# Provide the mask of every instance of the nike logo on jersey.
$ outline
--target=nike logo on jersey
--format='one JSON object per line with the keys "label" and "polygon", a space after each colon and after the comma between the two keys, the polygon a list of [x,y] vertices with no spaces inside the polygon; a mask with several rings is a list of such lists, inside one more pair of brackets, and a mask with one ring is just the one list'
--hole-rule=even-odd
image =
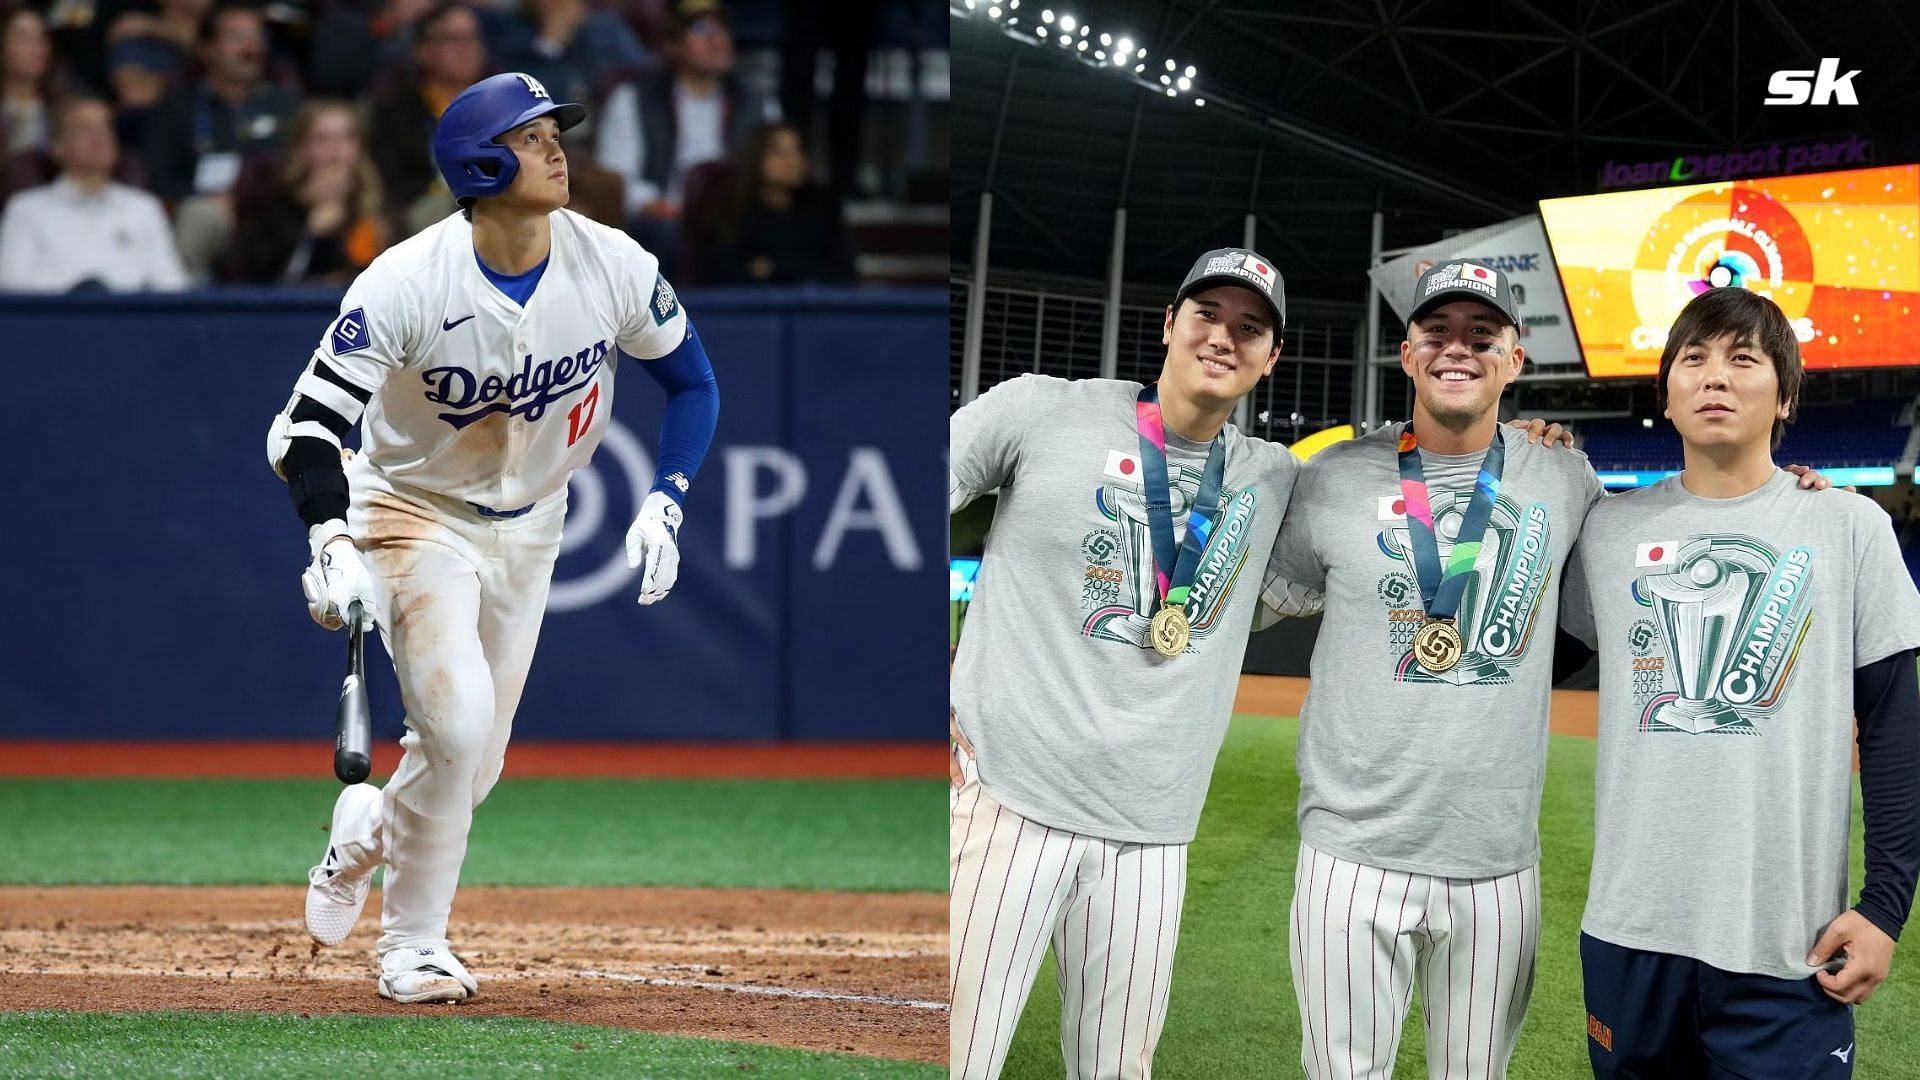
{"label": "nike logo on jersey", "polygon": [[443,321],[443,331],[449,331],[467,321],[476,317],[476,314],[470,314],[462,318],[449,321]]}
{"label": "nike logo on jersey", "polygon": [[1830,1055],[1839,1059],[1844,1064],[1848,1062],[1854,1045],[1850,1043],[1847,1047],[1831,1051]]}
{"label": "nike logo on jersey", "polygon": [[611,350],[603,339],[573,355],[534,363],[532,355],[526,355],[518,371],[506,378],[496,374],[481,378],[467,368],[455,366],[439,367],[422,372],[426,400],[449,407],[438,417],[458,430],[496,412],[525,416],[529,421],[538,421],[550,405],[589,385]]}

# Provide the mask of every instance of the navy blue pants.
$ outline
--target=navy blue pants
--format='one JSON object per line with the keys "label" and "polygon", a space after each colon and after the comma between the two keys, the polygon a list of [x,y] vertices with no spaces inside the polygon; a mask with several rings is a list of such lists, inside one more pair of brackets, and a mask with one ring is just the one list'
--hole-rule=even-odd
{"label": "navy blue pants", "polygon": [[1791,979],[1725,971],[1691,958],[1616,946],[1582,933],[1580,943],[1588,1018],[1588,1049],[1594,1075],[1603,1080],[1696,1080],[1764,1080],[1806,1077],[1838,1080],[1852,1076],[1854,1041],[1853,1008],[1828,998],[1813,978]]}

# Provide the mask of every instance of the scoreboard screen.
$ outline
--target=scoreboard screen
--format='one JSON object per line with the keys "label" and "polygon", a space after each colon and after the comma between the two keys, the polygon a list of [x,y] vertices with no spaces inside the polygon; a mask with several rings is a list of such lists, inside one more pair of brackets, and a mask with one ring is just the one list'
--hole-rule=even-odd
{"label": "scoreboard screen", "polygon": [[1541,201],[1539,208],[1588,372],[1595,377],[1654,376],[1670,323],[1693,297],[1714,287],[1744,287],[1767,296],[1780,306],[1795,328],[1807,369],[1920,365],[1920,166],[1910,165],[1612,193]]}

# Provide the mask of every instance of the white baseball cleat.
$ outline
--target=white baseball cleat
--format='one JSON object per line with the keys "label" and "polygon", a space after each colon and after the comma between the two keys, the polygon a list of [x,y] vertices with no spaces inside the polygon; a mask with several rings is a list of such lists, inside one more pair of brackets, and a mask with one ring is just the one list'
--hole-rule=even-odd
{"label": "white baseball cleat", "polygon": [[311,937],[321,945],[334,946],[344,942],[356,923],[368,898],[374,870],[380,865],[382,852],[382,792],[372,785],[363,783],[344,787],[336,802],[331,821],[329,844],[322,863],[310,869],[304,921]]}
{"label": "white baseball cleat", "polygon": [[461,1002],[478,995],[477,981],[446,946],[395,949],[382,958],[382,973],[377,984],[380,996],[405,1004]]}

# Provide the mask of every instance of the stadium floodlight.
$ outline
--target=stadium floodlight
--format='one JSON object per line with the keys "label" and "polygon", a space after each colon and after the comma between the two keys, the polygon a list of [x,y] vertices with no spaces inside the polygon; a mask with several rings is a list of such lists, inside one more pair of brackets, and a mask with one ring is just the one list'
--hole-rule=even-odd
{"label": "stadium floodlight", "polygon": [[1045,39],[1049,36],[1049,31],[1046,26],[1042,25],[1043,26],[1035,26],[1035,32],[1040,38]]}
{"label": "stadium floodlight", "polygon": [[1096,50],[1095,53],[1096,61],[1105,62],[1107,58],[1107,56],[1104,50]]}
{"label": "stadium floodlight", "polygon": [[1184,76],[1175,81],[1178,89],[1183,92],[1191,89],[1192,84],[1190,79]]}
{"label": "stadium floodlight", "polygon": [[1137,74],[1143,73],[1145,70],[1146,64],[1137,64],[1133,71]]}
{"label": "stadium floodlight", "polygon": [[1078,42],[1077,50],[1083,53],[1087,51],[1089,44],[1085,39]]}
{"label": "stadium floodlight", "polygon": [[991,19],[998,20],[1003,13],[1001,8],[997,5],[988,7],[988,14]]}
{"label": "stadium floodlight", "polygon": [[1197,77],[1197,69],[1192,65],[1188,65],[1184,71],[1184,75],[1189,79]]}
{"label": "stadium floodlight", "polygon": [[1116,46],[1117,52],[1122,55],[1131,53],[1135,47],[1129,38],[1121,37]]}
{"label": "stadium floodlight", "polygon": [[1128,54],[1124,51],[1116,51],[1112,58],[1116,66],[1124,66],[1129,58]]}
{"label": "stadium floodlight", "polygon": [[1203,98],[1196,98],[1193,103],[1198,107],[1204,107],[1207,101]]}
{"label": "stadium floodlight", "polygon": [[1090,33],[1090,25],[1082,23],[1079,32],[1082,37],[1087,37]]}
{"label": "stadium floodlight", "polygon": [[1166,70],[1173,73],[1176,69],[1176,64],[1172,59],[1168,59],[1165,64]]}
{"label": "stadium floodlight", "polygon": [[1009,11],[1018,10],[1020,6],[1020,0],[1009,0],[1008,7]]}
{"label": "stadium floodlight", "polygon": [[1179,92],[1169,86],[1166,92],[1169,97],[1176,97]]}
{"label": "stadium floodlight", "polygon": [[1055,16],[1051,9],[1043,9],[1041,17],[1043,21],[1048,24],[1052,24],[1055,20]]}
{"label": "stadium floodlight", "polygon": [[1113,44],[1110,34],[1104,32],[1100,35],[1099,42],[1102,47],[1107,47]]}
{"label": "stadium floodlight", "polygon": [[1076,23],[1074,17],[1069,14],[1064,14],[1059,17],[1059,24],[1062,30],[1070,32],[1075,28]]}
{"label": "stadium floodlight", "polygon": [[1140,47],[1137,51],[1137,57],[1143,60],[1146,58],[1147,54],[1145,47]]}
{"label": "stadium floodlight", "polygon": [[1164,86],[1170,86],[1172,81],[1169,76],[1163,75],[1160,78],[1160,83]]}

